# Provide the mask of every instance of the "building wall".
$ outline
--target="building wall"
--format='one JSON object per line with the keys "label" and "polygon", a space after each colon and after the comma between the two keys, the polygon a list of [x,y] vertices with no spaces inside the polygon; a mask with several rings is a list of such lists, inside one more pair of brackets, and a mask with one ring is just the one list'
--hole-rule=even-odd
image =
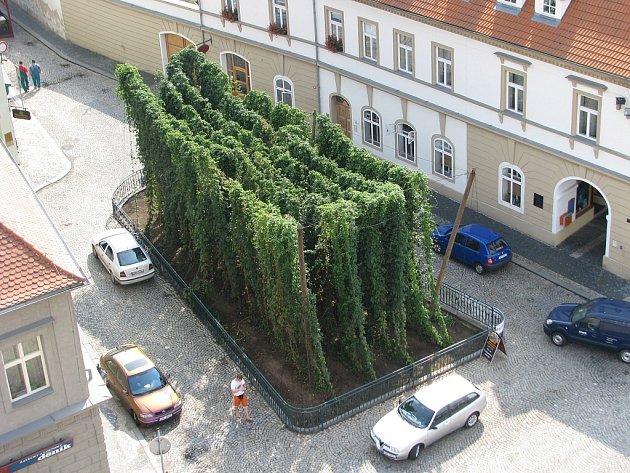
{"label": "building wall", "polygon": [[73,438],[73,447],[66,450],[30,466],[22,471],[33,473],[39,472],[54,473],[109,473],[109,469],[101,420],[98,407],[92,407],[48,427],[5,444],[0,444],[0,467],[13,461],[55,444],[64,439]]}
{"label": "building wall", "polygon": [[65,38],[65,34],[62,10],[60,0],[11,0],[10,3],[15,4],[35,18],[43,25],[58,35]]}

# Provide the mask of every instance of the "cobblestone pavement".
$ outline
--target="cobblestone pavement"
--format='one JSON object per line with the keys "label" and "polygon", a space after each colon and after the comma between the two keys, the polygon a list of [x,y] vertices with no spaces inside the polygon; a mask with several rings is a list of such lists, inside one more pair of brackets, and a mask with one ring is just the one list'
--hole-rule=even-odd
{"label": "cobblestone pavement", "polygon": [[[489,405],[475,428],[457,432],[424,451],[417,462],[392,462],[378,455],[369,438],[370,427],[393,406],[393,401],[385,402],[315,435],[297,435],[287,430],[257,394],[251,392],[250,403],[254,422],[250,425],[237,423],[229,415],[230,395],[228,385],[237,370],[200,323],[161,277],[144,284],[127,287],[113,286],[103,268],[90,254],[89,239],[92,234],[117,224],[111,219],[111,196],[118,183],[139,166],[132,153],[131,136],[115,93],[115,82],[62,59],[18,27],[7,57],[13,62],[35,58],[43,66],[43,89],[25,98],[25,102],[72,166],[60,180],[42,188],[37,194],[92,284],[74,293],[78,321],[96,356],[117,344],[137,341],[176,379],[185,401],[181,419],[163,425],[162,431],[173,445],[166,457],[170,472],[387,472],[391,471],[476,472],[630,472],[630,406],[630,368],[611,354],[580,346],[554,347],[541,329],[546,314],[560,302],[581,300],[576,294],[514,263],[496,273],[480,277],[470,269],[452,262],[446,282],[503,310],[506,315],[507,357],[499,353],[492,364],[476,360],[456,370],[487,391]],[[101,409],[112,473],[156,471],[156,458],[146,451],[146,442],[156,436],[155,428],[137,430],[115,399]],[[22,159],[35,161],[44,157],[23,155]],[[37,165],[33,161],[30,172],[37,173]]]}

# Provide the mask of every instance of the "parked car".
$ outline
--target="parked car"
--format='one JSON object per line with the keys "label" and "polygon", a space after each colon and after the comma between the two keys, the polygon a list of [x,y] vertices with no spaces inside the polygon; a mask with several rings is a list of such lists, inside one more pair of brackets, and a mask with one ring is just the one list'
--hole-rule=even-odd
{"label": "parked car", "polygon": [[103,377],[108,388],[117,396],[128,411],[137,425],[150,425],[169,419],[181,413],[182,407],[181,397],[171,382],[169,376],[163,374],[140,347],[133,344],[127,344],[114,348],[101,356],[98,369]]}
{"label": "parked car", "polygon": [[[499,234],[481,224],[471,224],[459,227],[451,253],[452,258],[472,267],[478,274],[482,274],[489,270],[505,266],[512,258],[512,252],[511,245]],[[434,252],[445,254],[453,228],[453,224],[445,224],[437,227],[432,234]]]}
{"label": "parked car", "polygon": [[622,300],[603,298],[594,299],[583,304],[571,303],[562,304],[551,311],[543,326],[544,331],[555,345],[562,346],[566,344],[568,340],[574,340],[618,352],[621,360],[626,363],[630,363],[630,302]]}
{"label": "parked car", "polygon": [[371,431],[371,438],[379,452],[393,460],[416,459],[422,449],[463,426],[470,428],[476,424],[486,405],[486,395],[482,390],[461,376],[454,374],[420,389],[416,393],[399,404],[399,406],[380,419]]}
{"label": "parked car", "polygon": [[109,273],[112,281],[116,284],[130,284],[147,280],[153,277],[155,273],[152,261],[146,252],[125,228],[117,228],[100,233],[92,237],[91,243],[93,255],[101,261]]}

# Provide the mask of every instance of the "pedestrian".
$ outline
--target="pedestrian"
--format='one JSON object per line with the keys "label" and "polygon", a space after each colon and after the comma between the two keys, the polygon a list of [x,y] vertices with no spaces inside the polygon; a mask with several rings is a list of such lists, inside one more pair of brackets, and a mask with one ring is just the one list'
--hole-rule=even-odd
{"label": "pedestrian", "polygon": [[252,418],[250,416],[248,412],[248,408],[246,392],[246,385],[242,374],[239,373],[231,382],[231,390],[233,397],[233,403],[234,413],[237,420],[240,418],[239,410],[239,406],[242,406],[245,416],[246,421],[252,422]]}
{"label": "pedestrian", "polygon": [[29,71],[33,82],[33,86],[35,89],[39,89],[41,85],[40,77],[41,73],[41,66],[33,59],[31,64],[29,67]]}
{"label": "pedestrian", "polygon": [[21,61],[19,61],[19,65],[18,69],[19,73],[19,79],[21,87],[24,91],[24,92],[28,92],[29,90],[28,69],[25,64]]}

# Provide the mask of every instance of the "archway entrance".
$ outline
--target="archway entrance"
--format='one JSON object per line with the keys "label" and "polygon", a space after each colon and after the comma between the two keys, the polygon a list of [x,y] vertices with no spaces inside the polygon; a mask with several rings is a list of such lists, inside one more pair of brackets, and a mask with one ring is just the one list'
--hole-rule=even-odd
{"label": "archway entrance", "polygon": [[352,123],[351,108],[349,102],[339,95],[333,95],[331,98],[331,118],[333,122],[339,124],[342,128],[345,134],[352,140]]}
{"label": "archway entrance", "polygon": [[571,256],[579,260],[602,266],[603,257],[608,255],[608,243],[610,236],[610,207],[608,201],[602,191],[591,182],[575,177],[570,177],[557,184],[554,196],[554,232],[564,236],[557,246],[570,252]]}
{"label": "archway entrance", "polygon": [[172,33],[163,33],[166,57],[165,63],[169,63],[168,62],[172,56],[181,50],[189,46],[194,45],[194,43],[180,35]]}

